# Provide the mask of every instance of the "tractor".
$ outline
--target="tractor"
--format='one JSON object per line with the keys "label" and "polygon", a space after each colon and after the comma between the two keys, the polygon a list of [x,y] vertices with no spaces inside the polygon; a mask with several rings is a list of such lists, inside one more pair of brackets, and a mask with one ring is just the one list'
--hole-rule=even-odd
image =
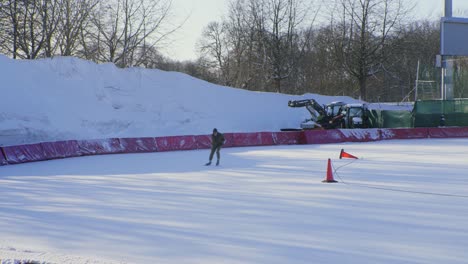
{"label": "tractor", "polygon": [[301,129],[305,130],[316,129],[326,129],[349,128],[364,128],[368,127],[368,109],[366,104],[348,104],[339,101],[330,103],[330,104],[322,106],[313,99],[307,99],[303,100],[294,100],[288,101],[288,107],[305,107],[311,115],[311,118],[307,119],[301,123]]}
{"label": "tractor", "polygon": [[301,129],[331,129],[336,128],[340,124],[340,120],[333,119],[340,115],[342,107],[346,105],[344,102],[334,102],[323,106],[318,103],[313,99],[306,99],[304,100],[293,100],[288,102],[288,107],[304,107],[308,110],[312,118],[304,120],[301,124]]}

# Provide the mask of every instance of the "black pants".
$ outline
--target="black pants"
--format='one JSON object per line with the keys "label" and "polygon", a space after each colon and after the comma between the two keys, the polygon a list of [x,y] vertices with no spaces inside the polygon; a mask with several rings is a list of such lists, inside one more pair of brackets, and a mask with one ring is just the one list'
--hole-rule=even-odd
{"label": "black pants", "polygon": [[218,146],[212,146],[210,156],[209,155],[209,160],[210,162],[213,158],[215,152],[216,152],[217,158],[218,161],[220,159],[220,155],[221,145],[216,145]]}

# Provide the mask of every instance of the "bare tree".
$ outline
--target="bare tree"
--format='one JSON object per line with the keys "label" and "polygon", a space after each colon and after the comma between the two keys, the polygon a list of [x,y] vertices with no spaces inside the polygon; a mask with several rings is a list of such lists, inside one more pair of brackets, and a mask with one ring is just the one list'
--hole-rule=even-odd
{"label": "bare tree", "polygon": [[23,58],[32,59],[36,58],[43,47],[45,39],[44,29],[40,27],[44,23],[43,14],[43,9],[40,1],[12,0],[2,1],[1,13],[3,18],[4,27],[8,29],[4,32],[5,38],[2,44],[4,48],[10,52],[14,58],[18,57]]}
{"label": "bare tree", "polygon": [[341,95],[345,94],[352,95],[352,90],[347,89],[352,86],[353,79],[350,79],[337,60],[331,45],[333,39],[330,26],[324,26],[313,28],[303,31],[302,33],[305,44],[304,51],[298,62],[298,73],[294,77],[297,83],[294,93],[298,94],[310,92],[328,95]]}
{"label": "bare tree", "polygon": [[21,57],[19,58],[34,59],[41,56],[49,57],[53,55],[53,48],[54,42],[53,37],[56,31],[58,20],[60,16],[58,8],[60,4],[59,0],[6,0],[2,2],[0,12],[3,18],[2,28],[6,29],[4,33],[4,40],[2,44],[3,49],[11,53],[13,58]]}
{"label": "bare tree", "polygon": [[227,64],[230,69],[224,72],[229,74],[229,85],[245,88],[245,79],[249,79],[250,67],[245,61],[249,59],[246,56],[246,52],[251,45],[248,40],[248,36],[252,28],[248,24],[251,20],[246,12],[245,5],[245,1],[240,0],[230,3],[230,10],[227,18],[224,23],[227,36],[226,40],[226,44],[229,48],[228,58],[229,60]]}
{"label": "bare tree", "polygon": [[63,56],[78,55],[78,49],[81,48],[80,41],[80,34],[86,34],[86,29],[90,24],[90,14],[92,13],[99,2],[99,0],[61,0],[61,17],[58,24],[57,44],[59,49],[59,54]]}
{"label": "bare tree", "polygon": [[399,36],[390,38],[391,44],[387,45],[387,53],[391,59],[387,60],[381,74],[385,78],[379,77],[385,81],[377,86],[382,88],[372,92],[372,96],[379,96],[389,101],[398,101],[404,98],[414,98],[415,79],[417,74],[418,61],[420,65],[420,79],[434,81],[438,84],[438,80],[440,72],[435,66],[435,57],[440,51],[440,21],[433,21],[424,20],[410,22],[402,28]]}
{"label": "bare tree", "polygon": [[[297,83],[288,78],[297,73],[297,63],[303,52],[305,43],[300,33],[303,27],[310,26],[305,23],[310,10],[303,0],[236,0],[231,2],[228,17],[221,22],[209,23],[202,38],[201,52],[215,62],[222,78],[222,83],[244,88],[255,87],[256,90],[267,90],[279,92],[283,92],[282,83],[288,79],[289,84]],[[310,23],[314,19],[309,19]]]}
{"label": "bare tree", "polygon": [[231,69],[230,62],[230,47],[228,46],[227,25],[222,23],[216,22],[211,22],[206,27],[203,32],[202,39],[199,44],[200,45],[199,50],[208,58],[213,58],[210,60],[206,60],[211,63],[211,68],[216,69],[220,73],[219,80],[221,84],[230,86],[232,85],[230,73]]}
{"label": "bare tree", "polygon": [[101,2],[97,11],[92,18],[94,29],[91,31],[94,44],[99,45],[98,52],[99,60],[116,63],[119,67],[127,67],[138,63],[135,59],[135,51],[142,45],[149,47],[154,47],[169,35],[175,31],[177,27],[171,28],[165,28],[172,2],[169,0],[114,0],[103,3]]}
{"label": "bare tree", "polygon": [[19,48],[22,52],[22,57],[28,59],[33,59],[37,58],[44,46],[46,38],[45,29],[43,28],[44,18],[44,12],[43,7],[41,2],[36,0],[30,1],[24,0],[20,2],[21,9],[19,17],[19,28],[20,28],[18,40]]}
{"label": "bare tree", "polygon": [[43,0],[41,9],[42,13],[42,29],[44,36],[44,57],[52,57],[55,53],[56,48],[57,46],[57,42],[55,38],[60,20],[62,19],[62,16],[60,7],[63,3],[61,2],[64,0]]}
{"label": "bare tree", "polygon": [[0,28],[1,26],[0,35],[0,47],[3,52],[11,54],[14,59],[16,59],[18,51],[19,22],[19,10],[18,1],[14,0],[6,0],[0,2]]}
{"label": "bare tree", "polygon": [[271,66],[271,78],[273,79],[276,92],[282,93],[281,81],[290,77],[295,68],[294,67],[301,49],[299,46],[299,26],[303,21],[307,13],[300,4],[300,1],[294,0],[269,0],[265,3],[268,9],[268,24],[266,38],[267,36],[266,42],[269,49],[269,58]]}
{"label": "bare tree", "polygon": [[83,8],[86,7],[91,7],[100,0],[5,0],[1,2],[0,13],[2,17],[2,29],[4,29],[4,36],[2,45],[2,49],[11,54],[13,58],[26,58],[33,59],[37,57],[50,57],[56,55],[58,47],[60,47],[60,55],[72,55],[72,51],[75,49],[78,38],[78,32],[83,26],[83,24],[89,13],[91,8]]}
{"label": "bare tree", "polygon": [[336,13],[341,15],[338,19],[333,15],[331,20],[334,25],[335,46],[339,59],[347,73],[356,78],[359,84],[360,96],[363,100],[367,100],[367,82],[369,77],[373,76],[381,70],[382,63],[389,59],[388,55],[384,52],[390,36],[398,34],[400,23],[403,18],[407,15],[410,9],[404,7],[403,0],[337,0],[337,4]]}

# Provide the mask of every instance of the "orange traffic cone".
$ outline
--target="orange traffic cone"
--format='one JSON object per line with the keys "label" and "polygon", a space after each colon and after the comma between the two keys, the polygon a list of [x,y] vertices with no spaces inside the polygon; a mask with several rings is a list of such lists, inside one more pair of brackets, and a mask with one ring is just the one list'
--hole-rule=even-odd
{"label": "orange traffic cone", "polygon": [[344,158],[348,158],[357,159],[359,158],[355,156],[348,153],[343,150],[345,149],[341,149],[340,155],[339,157],[340,159]]}
{"label": "orange traffic cone", "polygon": [[326,179],[321,182],[324,182],[331,183],[338,182],[334,180],[333,176],[331,163],[331,159],[328,159],[327,173],[326,178]]}

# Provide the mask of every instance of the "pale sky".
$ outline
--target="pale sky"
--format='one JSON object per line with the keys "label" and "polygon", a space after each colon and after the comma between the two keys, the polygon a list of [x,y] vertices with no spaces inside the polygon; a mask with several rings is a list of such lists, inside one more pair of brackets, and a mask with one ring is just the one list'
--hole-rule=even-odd
{"label": "pale sky", "polygon": [[[215,21],[219,21],[223,15],[227,14],[229,0],[173,0],[173,14],[177,24],[181,24],[185,17],[187,20],[179,31],[171,36],[172,41],[166,50],[163,51],[166,56],[178,60],[192,60],[197,58],[196,48],[195,47],[196,43],[200,37],[205,26],[210,22]],[[445,0],[412,0],[416,3],[415,16],[423,18],[425,17],[437,19],[443,15],[444,9],[444,4]],[[468,0],[453,0],[453,10],[454,16],[460,16],[458,10],[462,10],[468,15],[468,10]],[[464,17],[468,17],[466,14]]]}
{"label": "pale sky", "polygon": [[172,41],[170,49],[164,53],[169,57],[178,60],[196,59],[197,55],[195,49],[196,42],[201,36],[204,27],[213,21],[220,21],[222,16],[227,13],[229,0],[172,0],[173,4],[173,11],[175,18],[179,21],[178,24],[180,24],[186,19],[187,19],[181,28],[171,37]]}

